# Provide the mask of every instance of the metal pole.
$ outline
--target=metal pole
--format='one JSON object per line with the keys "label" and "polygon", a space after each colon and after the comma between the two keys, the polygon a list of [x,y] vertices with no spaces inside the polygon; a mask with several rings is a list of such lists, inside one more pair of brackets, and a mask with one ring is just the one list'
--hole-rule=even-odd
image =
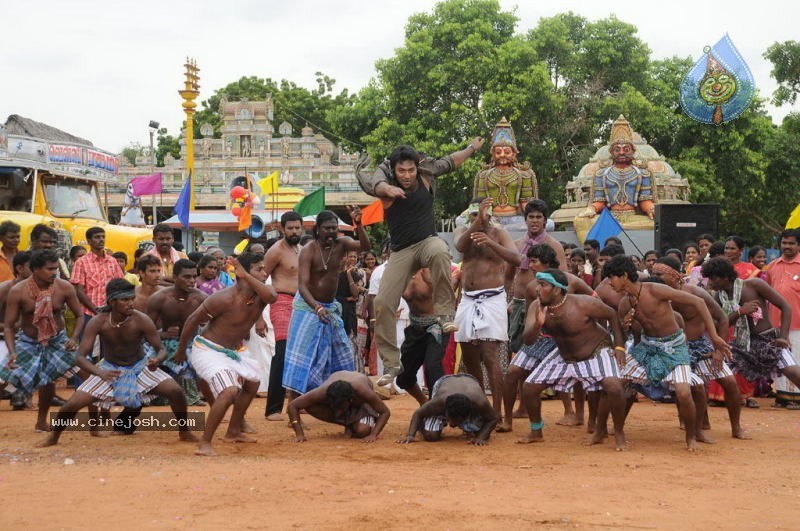
{"label": "metal pole", "polygon": [[[149,135],[150,141],[151,165],[151,175],[155,173],[156,161],[156,155],[154,149],[154,131],[151,126]],[[156,196],[152,194],[152,211],[153,225],[158,223],[157,217]]]}

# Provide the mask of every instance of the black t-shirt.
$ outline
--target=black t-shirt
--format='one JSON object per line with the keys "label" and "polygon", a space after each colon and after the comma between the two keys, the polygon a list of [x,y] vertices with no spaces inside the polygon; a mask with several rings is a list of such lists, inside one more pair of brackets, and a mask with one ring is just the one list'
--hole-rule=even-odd
{"label": "black t-shirt", "polygon": [[433,204],[434,200],[433,193],[425,187],[421,179],[417,176],[418,184],[416,191],[407,194],[405,199],[395,199],[391,206],[385,210],[385,218],[387,222],[391,241],[391,250],[396,252],[437,234],[435,224]]}

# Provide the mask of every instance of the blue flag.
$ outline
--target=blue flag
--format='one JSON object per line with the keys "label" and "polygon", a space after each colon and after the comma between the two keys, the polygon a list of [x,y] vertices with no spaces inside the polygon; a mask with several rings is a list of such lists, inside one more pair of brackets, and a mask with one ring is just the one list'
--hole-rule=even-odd
{"label": "blue flag", "polygon": [[173,213],[177,215],[181,223],[186,229],[190,229],[190,209],[191,187],[191,178],[187,178],[173,209]]}
{"label": "blue flag", "polygon": [[596,239],[602,246],[606,239],[613,236],[616,236],[624,230],[617,220],[611,213],[608,208],[604,208],[599,217],[587,235],[587,239]]}

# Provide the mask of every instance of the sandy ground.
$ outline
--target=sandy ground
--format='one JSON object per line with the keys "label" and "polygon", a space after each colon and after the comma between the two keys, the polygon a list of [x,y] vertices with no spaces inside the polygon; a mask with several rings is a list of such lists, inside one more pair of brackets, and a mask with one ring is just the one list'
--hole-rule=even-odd
{"label": "sandy ground", "polygon": [[560,402],[544,402],[546,443],[531,445],[514,444],[527,425],[517,421],[513,434],[494,435],[486,448],[472,447],[453,430],[442,443],[395,444],[405,431],[416,402],[408,396],[391,399],[392,418],[378,442],[370,445],[343,438],[338,428],[309,419],[308,441],[297,445],[285,424],[263,421],[264,399],[255,400],[247,419],[258,428],[257,444],[217,444],[218,458],[194,457],[192,444],[180,443],[173,433],[138,433],[131,437],[91,438],[86,433],[66,432],[58,446],[44,449],[33,448],[43,435],[33,433],[35,411],[11,412],[7,400],[0,407],[0,525],[5,529],[151,528],[190,529],[344,529],[626,528],[649,529],[723,528],[796,529],[800,495],[800,412],[770,409],[771,400],[761,399],[761,410],[745,410],[743,420],[754,440],[744,441],[730,439],[725,409],[711,408],[713,445],[703,445],[695,455],[685,451],[673,406],[643,402],[634,406],[627,430],[631,448],[624,453],[614,453],[612,445],[584,447],[584,428],[555,426],[561,412]]}

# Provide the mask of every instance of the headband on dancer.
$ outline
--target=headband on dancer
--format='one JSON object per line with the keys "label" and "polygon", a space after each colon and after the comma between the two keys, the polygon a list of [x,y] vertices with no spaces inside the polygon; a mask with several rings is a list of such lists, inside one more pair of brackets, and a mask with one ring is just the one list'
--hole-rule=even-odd
{"label": "headband on dancer", "polygon": [[655,263],[652,268],[653,272],[657,272],[666,277],[672,281],[677,283],[681,282],[683,278],[681,274],[677,271],[671,267],[665,264],[661,263]]}
{"label": "headband on dancer", "polygon": [[135,298],[135,288],[130,290],[123,290],[117,291],[107,295],[106,305],[99,309],[100,312],[107,312],[111,310],[110,304],[113,300],[126,299],[131,299]]}
{"label": "headband on dancer", "polygon": [[547,272],[537,272],[535,276],[537,280],[541,280],[561,289],[565,291],[568,290],[568,286],[565,285],[556,280],[552,274]]}

